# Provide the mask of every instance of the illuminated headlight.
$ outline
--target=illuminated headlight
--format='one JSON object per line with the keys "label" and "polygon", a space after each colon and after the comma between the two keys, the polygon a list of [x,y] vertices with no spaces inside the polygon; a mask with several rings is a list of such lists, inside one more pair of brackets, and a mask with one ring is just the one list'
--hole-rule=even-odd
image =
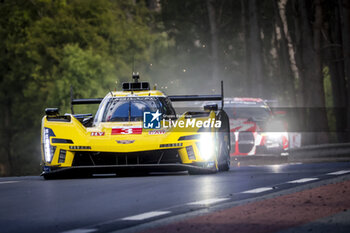
{"label": "illuminated headlight", "polygon": [[283,136],[285,136],[288,134],[285,132],[268,132],[270,133],[266,133],[267,140],[270,141],[282,141]]}
{"label": "illuminated headlight", "polygon": [[206,161],[212,160],[214,158],[216,149],[215,139],[212,133],[202,133],[200,137],[200,141],[197,144],[197,145],[199,149],[201,158]]}
{"label": "illuminated headlight", "polygon": [[51,146],[50,137],[55,136],[55,135],[52,130],[53,129],[48,128],[44,128],[43,131],[43,150],[46,163],[47,162],[51,162],[52,159],[56,149],[56,146]]}
{"label": "illuminated headlight", "polygon": [[266,138],[266,146],[270,148],[274,147],[278,147],[282,146],[283,138],[283,137],[288,135],[287,134],[286,132],[270,132],[265,134]]}
{"label": "illuminated headlight", "polygon": [[283,122],[279,121],[272,121],[268,122],[265,129],[267,133],[265,134],[266,136],[266,142],[269,143],[274,143],[274,144],[278,143],[282,144],[282,139],[284,136],[287,137],[287,132],[285,132],[285,128]]}
{"label": "illuminated headlight", "polygon": [[282,134],[278,132],[269,132],[271,133],[267,133],[266,136],[268,141],[280,141],[282,137]]}

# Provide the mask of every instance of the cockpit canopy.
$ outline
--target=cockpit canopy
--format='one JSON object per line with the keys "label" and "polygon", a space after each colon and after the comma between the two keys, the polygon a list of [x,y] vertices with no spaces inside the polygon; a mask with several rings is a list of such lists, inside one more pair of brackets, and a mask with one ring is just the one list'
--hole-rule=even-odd
{"label": "cockpit canopy", "polygon": [[176,116],[175,111],[170,101],[166,96],[156,97],[151,96],[147,97],[134,96],[136,97],[110,97],[103,100],[101,104],[94,120],[95,125],[100,122],[124,122],[143,121],[144,112],[156,112],[158,109],[162,116],[160,117],[172,116]]}

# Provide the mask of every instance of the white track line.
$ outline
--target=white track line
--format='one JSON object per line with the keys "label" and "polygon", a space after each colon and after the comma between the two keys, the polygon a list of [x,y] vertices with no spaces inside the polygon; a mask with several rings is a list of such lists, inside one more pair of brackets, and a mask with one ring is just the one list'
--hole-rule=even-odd
{"label": "white track line", "polygon": [[303,163],[300,162],[296,162],[292,163],[287,163],[290,165],[299,165]]}
{"label": "white track line", "polygon": [[339,171],[330,173],[327,173],[327,175],[340,175],[350,173],[350,170],[343,170]]}
{"label": "white track line", "polygon": [[213,199],[208,199],[195,202],[187,203],[187,205],[208,205],[220,202],[222,202],[230,199],[228,198],[211,198]]}
{"label": "white track line", "polygon": [[271,190],[274,188],[271,187],[261,187],[263,188],[258,188],[242,192],[243,193],[259,193]]}
{"label": "white track line", "polygon": [[318,180],[318,178],[304,178],[300,179],[291,181],[286,182],[288,183],[303,183],[311,181]]}
{"label": "white track line", "polygon": [[168,211],[151,211],[153,212],[148,212],[137,215],[126,217],[121,219],[124,220],[129,220],[133,221],[142,220],[158,216],[164,215],[172,212]]}
{"label": "white track line", "polygon": [[75,229],[73,230],[65,231],[62,233],[88,233],[95,232],[98,230],[96,229]]}
{"label": "white track line", "polygon": [[19,181],[2,181],[4,182],[0,182],[0,184],[5,184],[14,183],[21,182]]}

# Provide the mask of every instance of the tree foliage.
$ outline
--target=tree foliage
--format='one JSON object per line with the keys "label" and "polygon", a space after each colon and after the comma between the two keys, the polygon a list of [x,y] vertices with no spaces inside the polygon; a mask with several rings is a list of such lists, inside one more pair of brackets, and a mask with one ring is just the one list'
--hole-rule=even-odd
{"label": "tree foliage", "polygon": [[[85,0],[66,1],[42,0],[10,0],[0,2],[0,11],[2,15],[0,22],[1,27],[0,87],[1,116],[1,137],[6,139],[1,141],[3,150],[1,160],[8,163],[8,173],[24,173],[20,169],[28,171],[27,167],[35,167],[32,162],[26,165],[23,161],[33,161],[38,164],[40,151],[39,145],[40,129],[40,122],[45,106],[60,107],[62,111],[69,111],[70,97],[70,86],[74,88],[75,97],[99,97],[104,96],[108,89],[114,89],[117,82],[128,79],[131,73],[133,60],[138,61],[146,61],[150,59],[151,53],[150,49],[154,43],[162,38],[158,33],[152,32],[153,14],[148,10],[143,2],[135,4],[131,1]],[[18,145],[23,149],[18,151]]]}

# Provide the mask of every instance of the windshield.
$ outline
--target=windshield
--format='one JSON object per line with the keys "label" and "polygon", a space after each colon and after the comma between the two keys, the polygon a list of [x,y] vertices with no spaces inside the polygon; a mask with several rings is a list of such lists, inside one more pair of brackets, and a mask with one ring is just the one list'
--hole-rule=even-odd
{"label": "windshield", "polygon": [[143,119],[144,112],[155,112],[158,110],[163,115],[167,115],[176,114],[172,106],[171,107],[171,102],[164,97],[119,97],[117,98],[111,98],[107,101],[106,106],[103,113],[101,121],[104,122],[110,122],[133,121],[142,121]]}
{"label": "windshield", "polygon": [[230,118],[239,118],[250,119],[259,121],[263,121],[268,120],[271,115],[269,109],[264,107],[234,107],[228,109],[227,112]]}

